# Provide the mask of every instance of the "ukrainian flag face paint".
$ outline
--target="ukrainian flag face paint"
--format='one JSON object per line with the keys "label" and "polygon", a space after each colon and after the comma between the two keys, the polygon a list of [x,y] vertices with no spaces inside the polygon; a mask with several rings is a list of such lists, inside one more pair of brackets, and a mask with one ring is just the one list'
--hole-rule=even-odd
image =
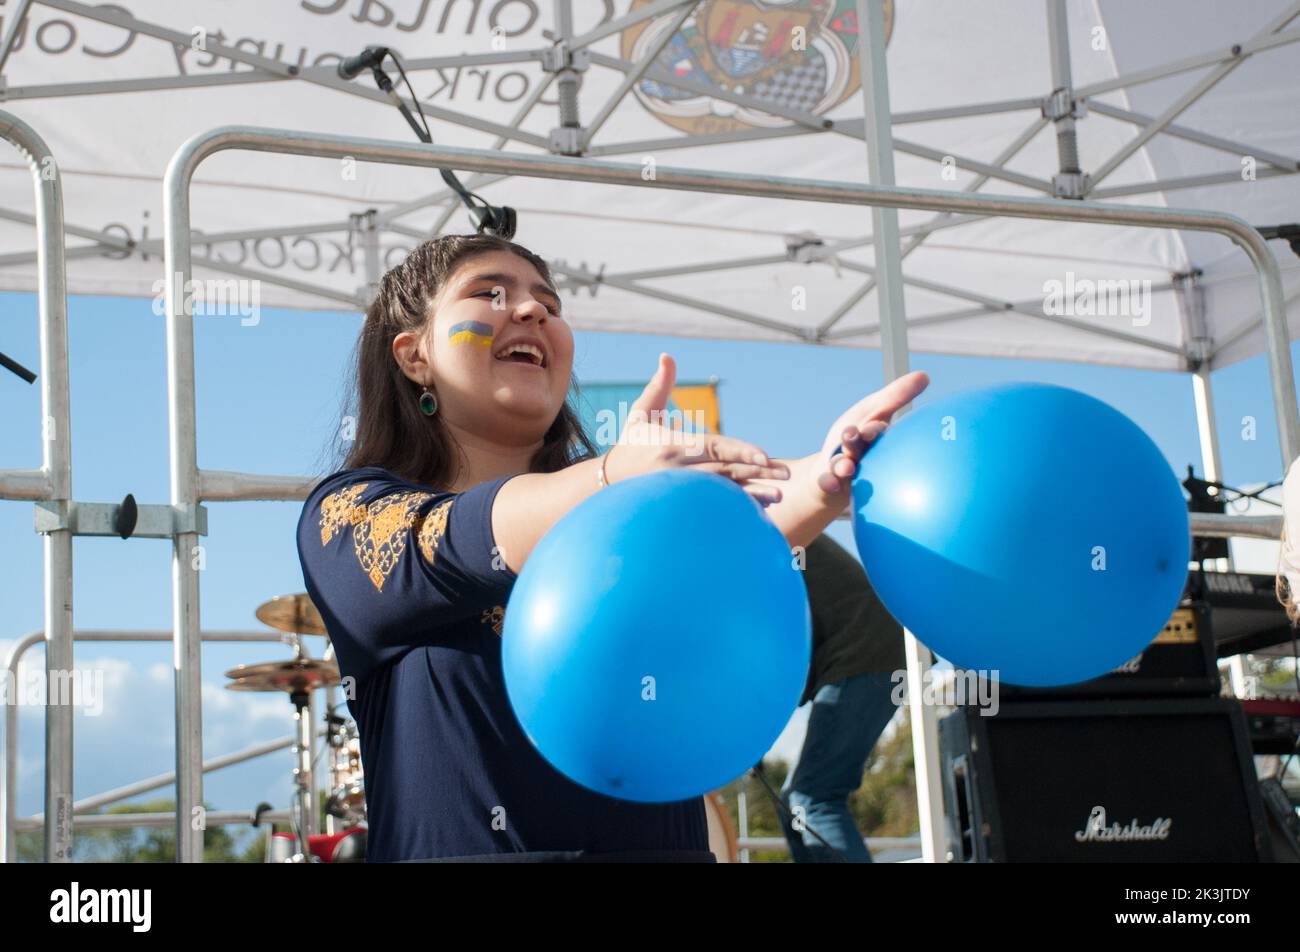
{"label": "ukrainian flag face paint", "polygon": [[[509,251],[494,251],[468,257],[442,285],[429,307],[429,337],[422,339],[425,377],[433,376],[439,407],[435,418],[493,441],[510,432],[512,441],[542,439],[563,409],[571,382],[574,345],[572,330],[560,314],[555,292],[531,263]],[[495,352],[507,338],[536,338],[546,355],[545,369],[517,360],[496,360]]]}
{"label": "ukrainian flag face paint", "polygon": [[477,345],[490,348],[494,335],[494,331],[491,325],[480,321],[468,320],[456,323],[450,327],[448,333],[451,344],[456,345]]}

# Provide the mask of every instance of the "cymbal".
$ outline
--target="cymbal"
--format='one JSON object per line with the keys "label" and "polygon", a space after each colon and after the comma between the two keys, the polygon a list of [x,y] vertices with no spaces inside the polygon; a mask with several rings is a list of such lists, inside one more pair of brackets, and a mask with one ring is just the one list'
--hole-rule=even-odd
{"label": "cymbal", "polygon": [[265,602],[256,609],[255,614],[258,619],[272,628],[291,633],[321,635],[327,634],[321,615],[314,604],[306,593],[277,596]]}
{"label": "cymbal", "polygon": [[248,691],[275,691],[293,693],[338,685],[342,679],[336,662],[307,658],[299,658],[295,660],[247,665],[240,665],[226,672],[226,676],[234,680],[224,686],[229,690]]}

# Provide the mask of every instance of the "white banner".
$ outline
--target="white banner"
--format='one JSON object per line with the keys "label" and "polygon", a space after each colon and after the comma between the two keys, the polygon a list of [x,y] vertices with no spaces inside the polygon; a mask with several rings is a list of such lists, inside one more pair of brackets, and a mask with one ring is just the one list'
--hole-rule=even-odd
{"label": "white banner", "polygon": [[[375,43],[399,51],[437,144],[538,154],[545,151],[560,122],[556,87],[542,60],[562,26],[547,0],[126,0],[105,4],[36,0],[17,32],[4,71],[4,108],[31,124],[52,146],[65,189],[71,292],[161,296],[162,175],[179,145],[195,134],[229,123],[414,142],[408,126],[368,73],[346,82],[335,73],[339,60]],[[490,203],[518,209],[518,240],[554,263],[577,328],[798,341],[825,330],[827,343],[878,347],[876,294],[859,295],[873,266],[869,209],[513,177],[489,180],[464,172],[460,180]],[[592,158],[635,164],[647,177],[663,166],[866,182],[855,0],[700,0],[678,24],[680,4],[655,18],[617,25],[650,0],[574,0],[572,34],[579,38],[578,121],[594,130],[584,152]],[[1257,293],[1247,259],[1223,238],[1153,230],[993,219],[943,222],[904,259],[913,350],[1074,360],[1181,370],[1193,337],[1228,345],[1216,359],[1231,363],[1261,349],[1259,331],[1235,334],[1259,314]],[[1259,226],[1300,221],[1300,188],[1278,168],[1300,157],[1300,46],[1282,40],[1300,24],[1281,15],[1288,3],[1161,2],[1068,4],[1072,81],[1077,90],[1242,42],[1247,53],[1173,121],[1096,183],[1093,198],[1129,186],[1148,194],[1110,196],[1115,201],[1230,211]],[[380,269],[388,268],[425,235],[474,230],[437,171],[231,151],[202,164],[192,192],[196,278],[267,305],[356,309],[366,293],[365,221],[376,219]],[[1059,167],[1055,130],[1036,105],[1052,88],[1045,8],[1041,0],[927,0],[890,6],[888,48],[898,185],[961,190],[988,174],[982,193],[1045,196]],[[1138,135],[1144,118],[1158,118],[1223,66],[1212,58],[1196,69],[1093,95],[1075,122],[1082,169],[1096,173]],[[30,175],[22,157],[11,151],[0,165],[0,289],[35,288]],[[1170,289],[1172,275],[1200,269],[1205,329]],[[1283,242],[1273,242],[1289,295],[1300,292],[1300,261]],[[919,113],[990,103],[1010,107],[927,121]],[[903,211],[904,248],[935,215]],[[1216,175],[1228,180],[1150,193],[1151,184]],[[620,95],[628,73],[657,49],[654,65]],[[1036,121],[1043,126],[1003,165],[998,161]],[[6,36],[17,2],[0,3]],[[610,23],[615,28],[589,44],[584,36]]]}

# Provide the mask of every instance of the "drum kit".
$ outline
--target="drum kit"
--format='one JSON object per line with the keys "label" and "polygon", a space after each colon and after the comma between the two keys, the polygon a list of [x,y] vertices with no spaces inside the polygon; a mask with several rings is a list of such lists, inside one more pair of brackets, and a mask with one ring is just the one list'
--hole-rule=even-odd
{"label": "drum kit", "polygon": [[[317,832],[314,779],[318,757],[313,754],[312,692],[319,689],[333,689],[342,683],[331,645],[323,659],[308,657],[302,645],[302,635],[328,635],[319,612],[306,593],[271,598],[256,609],[256,618],[287,635],[294,652],[290,660],[237,666],[227,672],[227,690],[287,694],[294,711],[295,726],[293,788],[290,813],[292,833],[274,833],[270,840],[267,862],[364,862],[367,815],[359,733],[354,721],[335,712],[347,702],[332,705],[325,714],[326,738],[322,751],[328,750],[329,791],[325,805],[327,830]],[[737,837],[730,817],[716,792],[705,795],[709,845],[720,863],[738,862]]]}
{"label": "drum kit", "polygon": [[317,832],[315,783],[317,755],[313,751],[311,694],[317,689],[332,689],[341,683],[340,671],[330,649],[322,660],[306,656],[302,642],[302,635],[327,635],[323,620],[307,594],[275,597],[259,606],[255,614],[264,624],[286,633],[295,653],[290,660],[238,666],[228,671],[227,690],[286,693],[294,710],[295,725],[293,789],[290,814],[293,832],[272,835],[267,860],[273,862],[356,862],[364,859],[366,811],[359,736],[354,721],[335,713],[343,704],[334,705],[326,712],[326,748],[329,752],[329,793],[326,803],[327,831]]}

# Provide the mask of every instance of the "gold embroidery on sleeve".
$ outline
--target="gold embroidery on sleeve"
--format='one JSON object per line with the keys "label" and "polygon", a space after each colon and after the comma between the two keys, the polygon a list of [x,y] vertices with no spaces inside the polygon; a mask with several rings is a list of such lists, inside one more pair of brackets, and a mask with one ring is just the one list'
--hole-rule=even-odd
{"label": "gold embroidery on sleeve", "polygon": [[323,499],[320,507],[321,517],[321,541],[323,547],[345,525],[354,524],[364,518],[365,508],[357,505],[357,500],[369,484],[360,483],[338,492],[329,494]]}
{"label": "gold embroidery on sleeve", "polygon": [[399,561],[406,547],[407,531],[417,530],[417,543],[424,558],[431,562],[446,528],[451,499],[423,517],[418,510],[422,504],[433,498],[433,494],[415,491],[395,492],[364,504],[357,501],[368,483],[362,483],[328,495],[321,503],[321,545],[327,544],[346,525],[353,526],[353,543],[358,562],[380,593],[385,581]]}
{"label": "gold embroidery on sleeve", "polygon": [[504,606],[498,605],[490,609],[485,609],[482,614],[481,620],[481,624],[491,624],[492,629],[498,637],[502,636],[504,613]]}
{"label": "gold embroidery on sleeve", "polygon": [[448,516],[453,501],[449,500],[431,511],[423,521],[418,533],[418,543],[425,559],[431,564],[434,560],[435,551],[446,531]]}

